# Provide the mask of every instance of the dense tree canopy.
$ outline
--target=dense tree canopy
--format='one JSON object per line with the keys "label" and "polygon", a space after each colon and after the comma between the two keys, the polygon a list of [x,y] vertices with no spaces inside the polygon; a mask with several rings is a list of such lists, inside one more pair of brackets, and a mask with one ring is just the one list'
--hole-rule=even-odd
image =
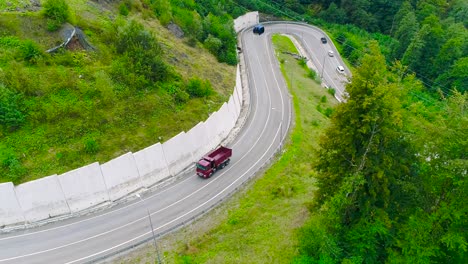
{"label": "dense tree canopy", "polygon": [[468,187],[465,180],[467,172],[467,141],[465,136],[468,132],[467,95],[456,92],[444,103],[440,112],[425,108],[419,103],[409,101],[407,90],[418,86],[417,81],[411,76],[401,78],[400,72],[405,71],[403,65],[396,65],[389,70],[385,64],[385,60],[375,43],[371,43],[369,52],[363,57],[347,89],[349,96],[347,103],[339,105],[332,119],[332,125],[327,129],[321,142],[315,167],[318,171],[318,188],[316,200],[319,215],[303,228],[301,234],[301,254],[312,263],[316,261],[331,263],[426,263],[437,262],[462,263],[467,256],[466,216],[468,208],[466,204]]}
{"label": "dense tree canopy", "polygon": [[[395,41],[380,42],[380,45],[389,45],[381,48],[391,51],[385,53],[387,61],[401,60],[410,72],[414,72],[422,80],[429,91],[441,91],[445,94],[449,94],[451,90],[465,91],[466,89],[459,72],[453,68],[459,67],[462,63],[460,59],[468,57],[468,2],[460,0],[417,0],[413,1],[405,0],[311,0],[307,1],[291,0],[275,0],[265,1],[255,0],[251,1],[237,0],[237,2],[250,9],[298,20],[306,19],[314,23],[321,23],[317,17],[329,23],[352,24],[362,29],[372,32],[391,35]],[[349,35],[342,38],[335,36],[337,42],[343,45],[344,55],[354,64],[357,60],[358,54],[345,49],[358,49],[361,53],[363,44],[349,43]],[[377,40],[378,33],[373,37]]]}

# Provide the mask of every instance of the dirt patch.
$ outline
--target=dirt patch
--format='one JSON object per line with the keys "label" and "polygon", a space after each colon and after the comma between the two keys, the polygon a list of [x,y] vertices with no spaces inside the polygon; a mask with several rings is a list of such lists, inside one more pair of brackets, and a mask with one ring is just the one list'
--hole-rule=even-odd
{"label": "dirt patch", "polygon": [[68,50],[75,51],[80,50],[84,50],[84,48],[81,44],[77,36],[73,36],[73,37],[66,47]]}
{"label": "dirt patch", "polygon": [[33,12],[39,11],[41,9],[41,5],[40,0],[32,0],[28,1],[22,1],[18,3],[16,3],[12,1],[5,1],[5,3],[1,4],[0,7],[0,13],[1,11],[5,12],[9,11],[26,12],[26,11]]}

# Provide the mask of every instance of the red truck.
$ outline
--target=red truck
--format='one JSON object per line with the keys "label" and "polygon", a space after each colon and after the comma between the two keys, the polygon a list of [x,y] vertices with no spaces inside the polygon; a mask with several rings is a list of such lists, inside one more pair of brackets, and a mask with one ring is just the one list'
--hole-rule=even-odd
{"label": "red truck", "polygon": [[228,165],[230,161],[230,157],[232,156],[232,149],[222,146],[217,149],[211,152],[198,161],[196,165],[196,172],[198,176],[205,178],[211,177],[213,173],[219,169],[221,169]]}

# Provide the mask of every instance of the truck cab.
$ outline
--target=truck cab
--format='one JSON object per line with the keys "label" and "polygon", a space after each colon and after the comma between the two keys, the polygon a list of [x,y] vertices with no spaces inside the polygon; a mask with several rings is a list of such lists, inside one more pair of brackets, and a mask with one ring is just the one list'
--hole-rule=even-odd
{"label": "truck cab", "polygon": [[210,177],[214,172],[213,163],[208,161],[204,159],[203,159],[197,162],[197,175],[204,178]]}
{"label": "truck cab", "polygon": [[198,162],[197,161],[196,168],[197,166],[196,171],[198,176],[206,178],[205,174],[206,175],[211,175],[213,174],[213,170],[212,166],[209,161],[203,159]]}

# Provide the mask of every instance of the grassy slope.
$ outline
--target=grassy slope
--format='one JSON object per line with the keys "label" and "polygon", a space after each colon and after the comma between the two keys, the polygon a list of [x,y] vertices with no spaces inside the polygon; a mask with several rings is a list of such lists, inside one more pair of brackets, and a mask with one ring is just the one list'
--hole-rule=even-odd
{"label": "grassy slope", "polygon": [[[163,48],[165,59],[185,80],[197,76],[203,79],[209,79],[217,94],[205,99],[194,99],[183,105],[176,105],[167,94],[155,89],[136,92],[129,87],[122,87],[113,81],[107,73],[112,62],[112,55],[102,37],[107,27],[119,20],[114,6],[101,6],[91,1],[73,0],[68,2],[72,10],[72,20],[88,35],[89,41],[99,49],[98,53],[68,52],[54,57],[52,65],[28,66],[21,62],[0,60],[0,69],[13,69],[13,76],[18,88],[39,95],[27,97],[24,102],[30,110],[28,114],[45,121],[41,123],[29,123],[14,133],[0,133],[0,150],[4,156],[9,155],[20,162],[16,170],[25,174],[21,177],[13,179],[7,175],[9,169],[0,166],[0,182],[15,180],[16,184],[50,175],[55,173],[59,174],[95,161],[105,162],[128,151],[137,151],[159,141],[159,137],[164,141],[184,130],[188,130],[199,122],[207,118],[211,112],[216,111],[231,93],[235,84],[235,68],[220,63],[204,49],[188,47],[182,40],[175,37],[155,19],[151,17],[151,11],[145,10],[140,6],[135,6],[127,19],[134,19],[145,25],[147,29],[153,32]],[[0,28],[4,34],[13,35],[21,39],[33,39],[43,51],[60,42],[62,37],[57,33],[46,32],[46,22],[38,12],[16,13],[5,12],[0,15]],[[87,142],[95,142],[100,150],[96,154],[86,152],[83,148]],[[74,63],[62,63],[69,59]],[[0,81],[4,73],[0,70]]]}
{"label": "grassy slope", "polygon": [[[317,147],[319,136],[328,123],[328,118],[319,112],[317,108],[325,109],[336,104],[336,100],[315,82],[308,78],[305,70],[292,56],[280,53],[279,51],[297,52],[289,38],[282,36],[275,36],[273,41],[276,47],[279,61],[283,61],[281,68],[292,93],[295,111],[295,124],[290,135],[290,141],[280,159],[260,177],[226,203],[217,208],[191,225],[159,240],[159,244],[165,255],[165,263],[290,263],[297,254],[295,231],[309,216],[308,206],[312,200],[314,189],[314,172],[310,164],[314,158],[313,149]],[[155,258],[152,246],[148,246],[114,262],[121,263],[153,263]]]}

